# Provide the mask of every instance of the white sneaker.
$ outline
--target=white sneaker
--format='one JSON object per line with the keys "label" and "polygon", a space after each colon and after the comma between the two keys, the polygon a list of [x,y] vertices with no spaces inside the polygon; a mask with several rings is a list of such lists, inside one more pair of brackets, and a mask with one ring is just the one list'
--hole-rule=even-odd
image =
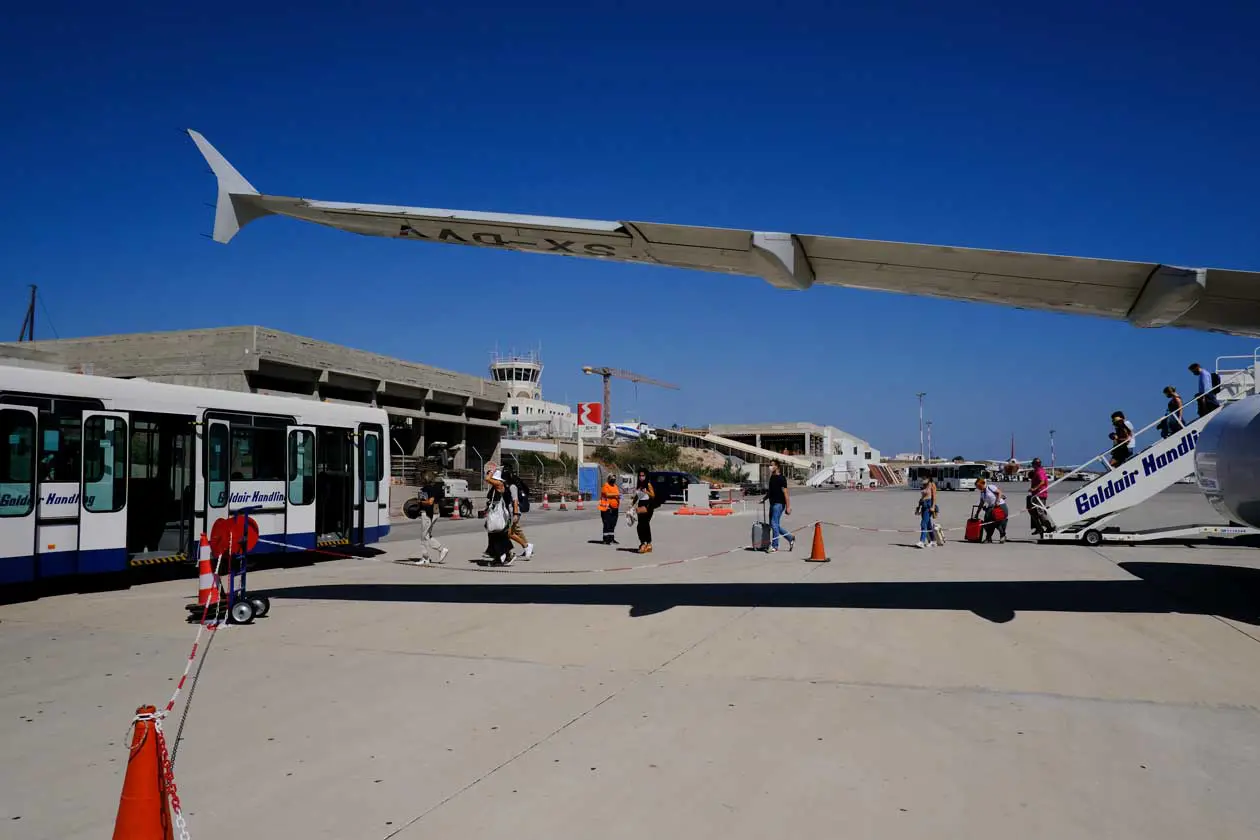
{"label": "white sneaker", "polygon": [[436,561],[437,564],[444,564],[450,549],[447,547],[443,547],[440,552],[437,560]]}
{"label": "white sneaker", "polygon": [[920,549],[924,549],[928,545],[921,541],[917,543],[916,542],[916,547]]}
{"label": "white sneaker", "polygon": [[527,560],[531,559],[532,555],[534,551],[534,545],[530,542],[526,547],[523,554],[523,559]]}

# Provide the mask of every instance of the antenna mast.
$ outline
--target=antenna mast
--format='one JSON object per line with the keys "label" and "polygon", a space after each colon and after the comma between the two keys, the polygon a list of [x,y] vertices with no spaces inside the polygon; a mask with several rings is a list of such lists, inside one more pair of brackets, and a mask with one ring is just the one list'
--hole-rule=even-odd
{"label": "antenna mast", "polygon": [[30,287],[30,297],[29,302],[18,341],[34,341],[35,314],[35,310],[37,295],[37,286],[33,283]]}

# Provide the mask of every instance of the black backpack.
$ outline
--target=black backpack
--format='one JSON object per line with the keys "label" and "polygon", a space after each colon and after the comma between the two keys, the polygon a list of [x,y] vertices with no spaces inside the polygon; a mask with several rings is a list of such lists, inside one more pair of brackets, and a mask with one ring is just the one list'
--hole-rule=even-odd
{"label": "black backpack", "polygon": [[529,489],[525,483],[518,477],[514,482],[518,492],[518,504],[520,513],[527,513],[530,509]]}
{"label": "black backpack", "polygon": [[1211,384],[1213,388],[1218,388],[1221,384],[1221,378],[1218,372],[1213,372],[1210,374],[1211,378]]}

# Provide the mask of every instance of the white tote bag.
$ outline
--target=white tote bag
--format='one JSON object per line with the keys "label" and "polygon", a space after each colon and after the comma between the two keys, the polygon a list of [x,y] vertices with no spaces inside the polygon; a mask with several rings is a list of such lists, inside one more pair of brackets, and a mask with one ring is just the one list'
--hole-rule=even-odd
{"label": "white tote bag", "polygon": [[495,533],[506,530],[509,526],[506,507],[504,501],[500,499],[490,505],[485,520],[485,526],[488,532]]}

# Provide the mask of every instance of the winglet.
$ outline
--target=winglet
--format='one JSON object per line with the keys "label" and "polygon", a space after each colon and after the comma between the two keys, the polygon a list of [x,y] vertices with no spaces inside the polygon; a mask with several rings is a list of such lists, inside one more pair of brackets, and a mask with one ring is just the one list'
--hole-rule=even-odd
{"label": "winglet", "polygon": [[213,238],[216,242],[228,243],[243,226],[256,219],[270,213],[253,198],[260,194],[200,133],[192,129],[186,129],[215,175],[218,183],[218,191]]}

